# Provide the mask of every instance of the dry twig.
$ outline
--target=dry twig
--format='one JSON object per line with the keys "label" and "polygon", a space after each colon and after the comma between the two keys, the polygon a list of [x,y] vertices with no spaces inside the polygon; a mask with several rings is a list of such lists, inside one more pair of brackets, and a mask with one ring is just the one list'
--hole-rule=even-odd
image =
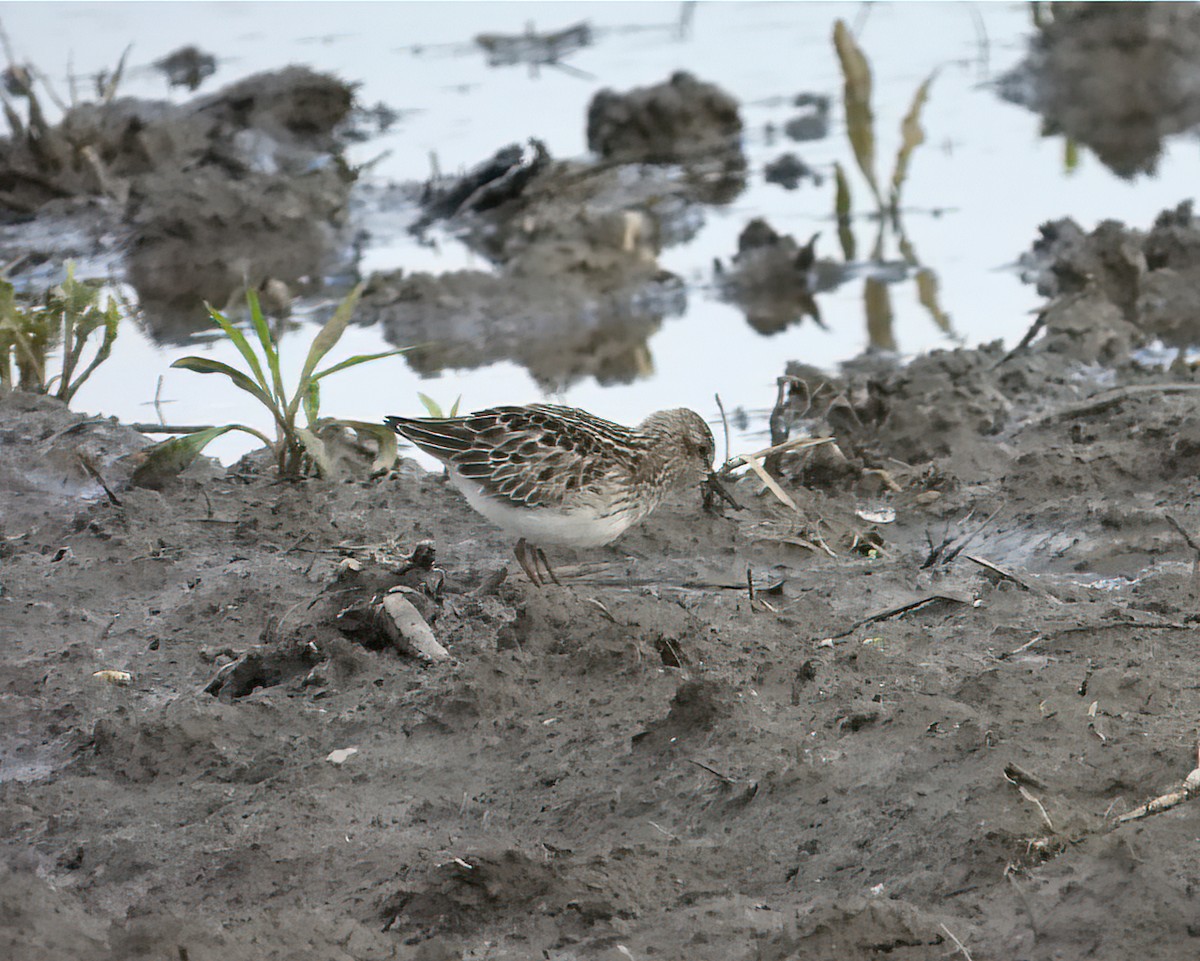
{"label": "dry twig", "polygon": [[947,936],[953,943],[961,954],[965,957],[966,961],[973,961],[971,954],[963,944],[950,930],[943,922],[940,926]]}
{"label": "dry twig", "polygon": [[768,473],[759,461],[751,455],[747,455],[742,458],[759,477],[767,488],[786,506],[795,512],[800,514],[800,509],[794,501]]}
{"label": "dry twig", "polygon": [[968,597],[954,595],[947,592],[941,592],[928,595],[907,603],[887,608],[855,621],[850,627],[838,634],[831,635],[829,639],[833,640],[850,635],[857,630],[869,624],[912,613],[938,601],[947,601],[959,604],[971,604],[972,600]]}
{"label": "dry twig", "polygon": [[1200,545],[1184,527],[1182,523],[1173,515],[1167,514],[1165,518],[1168,522],[1180,535],[1190,549],[1194,552],[1193,571],[1194,576],[1200,579]]}
{"label": "dry twig", "polygon": [[966,559],[994,573],[998,576],[1012,582],[1025,591],[1035,594],[1057,604],[1064,604],[1062,600],[1041,586],[1024,578],[1015,572],[979,556],[970,554],[962,554]]}

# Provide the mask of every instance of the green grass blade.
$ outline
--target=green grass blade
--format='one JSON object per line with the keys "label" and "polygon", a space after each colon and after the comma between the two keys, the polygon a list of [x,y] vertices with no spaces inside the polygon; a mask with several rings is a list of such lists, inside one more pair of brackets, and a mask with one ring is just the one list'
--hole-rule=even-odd
{"label": "green grass blade", "polygon": [[[269,398],[271,393],[271,386],[265,377],[258,357],[243,333],[235,326],[220,312],[209,306],[208,308],[210,315],[237,349],[248,365],[263,393]],[[270,406],[274,406],[269,399],[265,402]]]}
{"label": "green grass blade", "polygon": [[418,391],[416,395],[430,417],[440,419],[444,416],[439,403],[435,400],[422,392]]}
{"label": "green grass blade", "polygon": [[315,425],[319,417],[320,399],[320,386],[318,378],[310,378],[303,400],[306,420],[311,429]]}
{"label": "green grass blade", "polygon": [[68,260],[65,265],[67,276],[58,289],[61,293],[61,320],[62,342],[61,383],[64,389],[69,382],[82,350],[83,338],[77,338],[75,329],[77,313],[86,308],[86,303],[80,304],[80,286],[74,280],[74,262]]}
{"label": "green grass blade", "polygon": [[[333,348],[343,335],[363,290],[363,286],[360,282],[339,305],[330,319],[321,329],[313,340],[301,374],[301,387],[303,388],[305,380],[311,375],[322,358]],[[332,369],[325,372],[330,373]]]}
{"label": "green grass blade", "polygon": [[234,385],[253,395],[269,409],[278,422],[280,416],[280,412],[270,396],[263,387],[257,384],[243,372],[220,361],[194,356],[188,356],[176,360],[170,367],[184,369],[203,374],[220,373],[229,378]]}
{"label": "green grass blade", "polygon": [[331,366],[313,375],[312,380],[318,380],[332,374],[356,365],[408,352],[411,348],[405,347],[368,355],[356,355]]}
{"label": "green grass blade", "polygon": [[448,416],[452,418],[457,416],[463,395],[459,394],[449,412]]}
{"label": "green grass blade", "polygon": [[252,321],[265,355],[272,378],[274,394],[280,407],[284,406],[287,400],[281,375],[278,348],[273,338],[268,324],[262,312],[260,302],[256,291],[249,289],[246,294]]}
{"label": "green grass blade", "polygon": [[[64,376],[59,393],[61,399],[69,404],[78,390],[101,363],[108,359],[117,336],[121,314],[118,304],[110,299],[104,311],[96,310],[99,321],[104,325],[104,335],[96,354],[86,368],[69,383]],[[97,325],[89,325],[89,334]]]}
{"label": "green grass blade", "polygon": [[[292,422],[307,392],[308,384],[318,363],[336,344],[343,334],[353,313],[364,286],[360,282],[339,305],[330,319],[315,336],[311,345],[302,370],[296,392],[289,402],[287,408],[287,418]],[[344,364],[328,369],[318,376],[324,376],[339,369],[344,369]]]}
{"label": "green grass blade", "polygon": [[258,431],[244,425],[224,425],[174,437],[143,449],[145,458],[132,475],[131,482],[136,486],[158,489],[169,479],[177,475],[191,465],[202,451],[211,441],[224,434],[236,430],[248,433],[262,440],[270,447],[270,440]]}

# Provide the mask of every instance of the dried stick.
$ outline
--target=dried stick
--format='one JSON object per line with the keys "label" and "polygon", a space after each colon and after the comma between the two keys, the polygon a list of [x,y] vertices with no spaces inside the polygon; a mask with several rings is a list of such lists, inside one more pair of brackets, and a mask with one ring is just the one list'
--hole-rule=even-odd
{"label": "dried stick", "polygon": [[784,504],[797,513],[801,513],[797,504],[766,471],[758,460],[753,455],[747,455],[742,458],[759,477],[767,488]]}
{"label": "dried stick", "polygon": [[726,473],[746,464],[753,458],[761,461],[774,454],[832,443],[836,440],[832,437],[824,437],[822,438],[795,438],[746,455],[737,455],[727,460],[720,470],[720,473]]}
{"label": "dried stick", "polygon": [[950,930],[943,922],[940,926],[947,936],[953,943],[961,954],[965,957],[966,961],[974,961],[970,953],[963,944]]}

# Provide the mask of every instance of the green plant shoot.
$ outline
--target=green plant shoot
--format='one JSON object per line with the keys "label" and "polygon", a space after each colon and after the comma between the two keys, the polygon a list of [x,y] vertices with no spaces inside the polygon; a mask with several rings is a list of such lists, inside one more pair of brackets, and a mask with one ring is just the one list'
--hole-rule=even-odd
{"label": "green plant shoot", "polygon": [[428,395],[418,391],[418,398],[430,417],[439,419],[456,417],[459,409],[462,398],[461,393],[456,399],[449,412],[444,413],[440,404]]}
{"label": "green plant shoot", "polygon": [[[16,389],[52,395],[68,404],[98,366],[108,359],[117,336],[121,313],[120,304],[110,296],[102,304],[103,286],[100,282],[75,280],[73,263],[67,262],[65,281],[47,292],[43,305],[20,305],[11,283],[0,281],[0,391]],[[100,339],[91,361],[81,369],[85,349],[99,330]],[[61,365],[58,373],[49,376],[49,360],[61,347]]]}
{"label": "green plant shoot", "polygon": [[[230,424],[170,439],[150,450],[149,461],[155,470],[167,464],[173,474],[187,467],[210,441],[227,432],[239,430],[259,438],[272,449],[280,476],[298,478],[314,468],[321,476],[331,474],[334,465],[319,431],[326,427],[343,427],[376,441],[379,453],[375,463],[376,470],[389,467],[397,460],[396,436],[386,425],[362,421],[320,417],[320,381],[327,376],[369,362],[403,353],[410,348],[400,348],[367,355],[356,355],[318,370],[319,364],[343,336],[362,290],[361,284],[349,294],[312,340],[296,387],[289,392],[281,374],[279,351],[254,291],[246,293],[256,345],[223,314],[209,306],[210,315],[244,361],[244,371],[211,358],[192,356],[177,359],[171,366],[200,373],[225,375],[233,385],[253,396],[270,412],[275,425],[275,439],[245,424]],[[303,409],[304,425],[298,421]]]}

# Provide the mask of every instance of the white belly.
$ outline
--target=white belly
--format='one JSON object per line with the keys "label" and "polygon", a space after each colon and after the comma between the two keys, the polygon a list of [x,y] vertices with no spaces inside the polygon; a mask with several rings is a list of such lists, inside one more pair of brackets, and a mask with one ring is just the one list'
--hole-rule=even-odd
{"label": "white belly", "polygon": [[450,477],[472,507],[501,528],[538,546],[596,547],[610,543],[642,516],[629,512],[603,516],[594,508],[581,506],[568,512],[554,511],[542,508],[515,507],[486,495],[477,483],[461,476],[451,469]]}

